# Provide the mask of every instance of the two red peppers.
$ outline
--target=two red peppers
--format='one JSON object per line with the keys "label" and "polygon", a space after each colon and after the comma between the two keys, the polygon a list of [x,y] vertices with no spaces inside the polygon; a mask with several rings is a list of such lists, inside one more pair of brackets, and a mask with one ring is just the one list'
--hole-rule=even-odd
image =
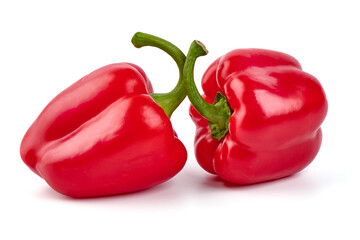
{"label": "two red peppers", "polygon": [[152,46],[162,49],[173,58],[179,69],[179,80],[172,92],[160,94],[153,93],[152,85],[142,69],[132,63],[118,63],[103,67],[87,75],[63,91],[50,102],[27,131],[22,141],[20,151],[23,160],[29,168],[41,177],[54,189],[62,194],[74,197],[90,197],[117,194],[145,189],[161,183],[175,176],[184,167],[187,157],[186,150],[173,129],[170,120],[172,114],[187,95],[191,103],[190,114],[197,127],[195,138],[195,155],[200,166],[210,173],[216,174],[225,181],[236,184],[247,184],[261,182],[285,177],[301,171],[314,159],[320,148],[322,137],[320,126],[327,114],[327,102],[325,94],[318,80],[302,70],[298,61],[289,55],[274,51],[258,49],[240,49],[234,50],[217,59],[206,71],[202,79],[204,95],[200,95],[194,83],[193,74],[196,58],[207,54],[206,48],[198,41],[193,42],[186,57],[176,46],[160,38],[145,33],[136,33],[131,41],[135,47]]}

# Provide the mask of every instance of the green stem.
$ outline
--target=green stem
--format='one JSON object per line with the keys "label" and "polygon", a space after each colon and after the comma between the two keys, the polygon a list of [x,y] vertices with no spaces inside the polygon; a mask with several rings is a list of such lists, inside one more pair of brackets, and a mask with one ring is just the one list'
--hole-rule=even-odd
{"label": "green stem", "polygon": [[144,46],[151,46],[156,47],[164,51],[172,57],[176,63],[178,67],[179,71],[179,79],[177,84],[173,90],[167,93],[154,93],[150,94],[155,101],[165,112],[170,118],[175,109],[179,106],[186,96],[186,91],[185,87],[183,83],[183,70],[186,57],[181,50],[171,43],[165,40],[155,36],[146,33],[136,32],[131,41],[135,47],[140,48]]}
{"label": "green stem", "polygon": [[211,131],[211,136],[215,138],[220,141],[228,132],[228,127],[231,111],[225,96],[218,92],[213,105],[205,101],[198,91],[195,84],[193,75],[195,62],[198,57],[206,55],[208,52],[204,45],[199,41],[193,41],[188,52],[184,68],[184,81],[186,88],[187,94],[190,101],[194,107],[204,118],[208,120]]}

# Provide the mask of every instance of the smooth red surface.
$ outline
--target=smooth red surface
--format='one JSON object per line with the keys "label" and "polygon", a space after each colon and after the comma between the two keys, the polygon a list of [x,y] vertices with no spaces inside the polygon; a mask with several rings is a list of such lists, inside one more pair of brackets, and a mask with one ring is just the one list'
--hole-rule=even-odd
{"label": "smooth red surface", "polygon": [[110,64],[101,68],[84,77],[59,94],[48,104],[29,129],[22,140],[20,151],[23,161],[37,174],[46,180],[51,187],[62,194],[74,197],[88,197],[117,194],[145,189],[168,180],[179,172],[184,166],[187,156],[186,149],[176,136],[169,119],[161,107],[156,104],[149,94],[153,92],[151,84],[142,69],[133,64],[127,63]]}
{"label": "smooth red surface", "polygon": [[298,60],[286,54],[274,51],[259,49],[236,49],[224,55],[209,66],[202,79],[205,100],[212,103],[218,91],[227,97],[232,113],[229,124],[229,133],[220,141],[211,137],[207,121],[191,106],[190,114],[197,127],[195,139],[195,154],[200,165],[209,172],[216,174],[226,181],[239,184],[249,184],[281,178],[298,172],[305,168],[314,159],[320,148],[322,137],[320,126],[327,114],[327,102],[325,94],[319,82],[316,78],[302,70]]}

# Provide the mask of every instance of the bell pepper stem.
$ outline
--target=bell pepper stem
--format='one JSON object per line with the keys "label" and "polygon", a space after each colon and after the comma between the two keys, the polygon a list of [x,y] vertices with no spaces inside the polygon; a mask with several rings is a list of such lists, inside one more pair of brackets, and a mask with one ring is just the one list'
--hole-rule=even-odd
{"label": "bell pepper stem", "polygon": [[155,36],[140,32],[134,34],[132,39],[132,43],[136,48],[140,48],[144,46],[149,46],[156,47],[164,51],[173,58],[177,65],[179,70],[179,79],[175,88],[171,91],[167,93],[154,93],[150,94],[156,103],[162,108],[169,118],[170,118],[175,109],[179,106],[186,96],[186,91],[185,87],[183,83],[183,69],[186,57],[181,50],[171,43],[165,40]]}
{"label": "bell pepper stem", "polygon": [[199,41],[194,40],[191,45],[187,55],[184,67],[184,82],[188,97],[190,101],[194,107],[204,118],[208,120],[209,125],[211,132],[211,136],[216,139],[220,141],[228,132],[228,127],[231,111],[225,96],[218,92],[213,104],[208,103],[200,94],[197,89],[194,80],[194,68],[196,59],[200,56],[205,56],[208,52],[204,45]]}

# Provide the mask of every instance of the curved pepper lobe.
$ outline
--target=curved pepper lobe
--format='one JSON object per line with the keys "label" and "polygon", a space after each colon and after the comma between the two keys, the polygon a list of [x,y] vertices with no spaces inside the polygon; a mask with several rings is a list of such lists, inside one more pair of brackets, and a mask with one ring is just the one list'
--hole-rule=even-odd
{"label": "curved pepper lobe", "polygon": [[220,57],[211,64],[204,73],[202,78],[201,85],[207,97],[212,100],[211,103],[213,102],[217,94],[220,90],[220,88],[217,81],[217,76],[216,76],[219,63],[221,59],[221,57]]}
{"label": "curved pepper lobe", "polygon": [[[195,156],[197,161],[201,167],[209,173],[216,174],[213,166],[213,162],[214,154],[220,142],[216,139],[211,136],[211,132],[207,120],[200,115],[194,107],[190,104],[189,114],[196,126],[196,130],[194,142],[195,148]],[[207,102],[212,103],[213,101],[207,96],[203,95],[203,97]]]}
{"label": "curved pepper lobe", "polygon": [[227,79],[230,76],[234,73],[238,73],[243,71],[251,67],[256,67],[260,68],[276,66],[284,66],[293,67],[301,70],[301,66],[299,62],[293,57],[287,54],[281,52],[270,50],[262,49],[251,48],[247,49],[237,49],[230,52],[221,57],[218,66],[216,70],[216,74],[218,86],[224,86]]}
{"label": "curved pepper lobe", "polygon": [[296,145],[293,145],[285,149],[269,151],[255,151],[239,144],[232,139],[231,140],[231,135],[228,135],[221,145],[217,149],[214,155],[214,168],[219,177],[220,177],[226,181],[238,184],[249,184],[267,181],[282,178],[298,172],[302,170],[310,164],[318,153],[322,139],[322,133],[320,128],[313,137]]}
{"label": "curved pepper lobe", "polygon": [[225,88],[230,105],[234,111],[230,120],[229,128],[231,134],[237,142],[258,150],[271,150],[285,148],[295,144],[298,144],[314,136],[319,128],[325,117],[327,112],[327,103],[325,94],[318,80],[309,74],[297,69],[280,66],[278,67],[256,68],[252,67],[238,74],[234,74],[228,78]]}
{"label": "curved pepper lobe", "polygon": [[87,197],[109,195],[145,189],[165,181],[177,174],[183,167],[187,158],[185,148],[175,136],[169,119],[164,112],[148,94],[129,94],[111,104],[99,114],[85,123],[75,131],[63,138],[53,142],[41,151],[37,167],[38,171],[53,189],[63,194],[74,197]]}
{"label": "curved pepper lobe", "polygon": [[136,93],[140,94],[152,92],[152,87],[150,82],[142,69],[134,64],[128,63],[117,63],[108,65],[98,69],[76,82],[56,96],[45,108],[40,114],[28,130],[23,138],[20,149],[20,153],[23,160],[31,170],[38,174],[35,166],[38,158],[38,151],[52,141],[63,137],[75,130],[84,123],[98,114],[109,105],[118,99],[130,93]]}

